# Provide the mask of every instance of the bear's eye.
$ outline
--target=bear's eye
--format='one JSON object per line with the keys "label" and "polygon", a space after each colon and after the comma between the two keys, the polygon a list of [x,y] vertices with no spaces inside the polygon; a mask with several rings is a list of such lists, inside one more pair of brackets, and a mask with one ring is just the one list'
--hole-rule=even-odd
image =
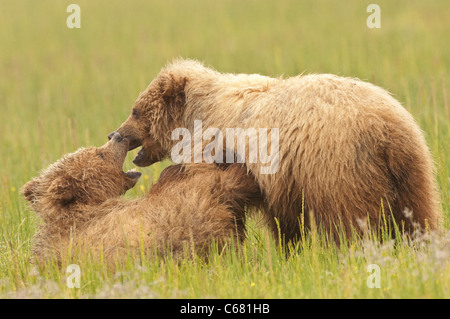
{"label": "bear's eye", "polygon": [[138,119],[140,114],[139,110],[138,110],[134,108],[132,111],[132,116],[136,119]]}

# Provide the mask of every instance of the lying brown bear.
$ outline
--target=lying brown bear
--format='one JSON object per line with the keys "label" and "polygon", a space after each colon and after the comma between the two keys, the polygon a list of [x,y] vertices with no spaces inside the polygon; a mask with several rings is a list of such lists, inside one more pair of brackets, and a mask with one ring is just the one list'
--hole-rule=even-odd
{"label": "lying brown bear", "polygon": [[33,251],[39,262],[54,256],[59,262],[64,262],[70,251],[92,252],[95,256],[101,251],[106,261],[112,262],[118,257],[132,253],[140,253],[142,248],[147,252],[171,253],[175,256],[183,255],[187,249],[204,255],[215,239],[220,248],[232,240],[238,241],[243,239],[245,218],[244,206],[258,200],[260,191],[253,177],[247,174],[246,167],[238,164],[222,168],[216,165],[176,165],[166,168],[162,173],[159,180],[143,198],[127,199],[119,197],[135,185],[141,174],[135,171],[123,172],[122,168],[129,146],[129,141],[116,133],[108,143],[99,148],[83,148],[62,158],[25,185],[22,191],[34,211],[44,220],[34,239]]}

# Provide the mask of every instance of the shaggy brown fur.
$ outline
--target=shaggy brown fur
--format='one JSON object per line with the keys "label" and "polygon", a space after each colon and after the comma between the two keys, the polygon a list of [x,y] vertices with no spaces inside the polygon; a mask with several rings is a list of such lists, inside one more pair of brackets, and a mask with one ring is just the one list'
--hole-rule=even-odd
{"label": "shaggy brown fur", "polygon": [[[422,132],[410,114],[387,92],[377,86],[354,79],[325,74],[300,76],[284,79],[275,79],[259,75],[223,74],[190,60],[178,60],[164,68],[135,102],[132,113],[117,131],[132,140],[130,149],[144,145],[135,161],[136,165],[144,166],[168,156],[176,141],[171,140],[171,131],[178,127],[188,128],[192,134],[194,120],[202,120],[204,129],[209,127],[220,128],[224,134],[226,128],[279,128],[280,163],[278,173],[266,175],[260,173],[261,164],[245,163],[258,182],[267,203],[266,213],[273,228],[276,232],[275,217],[286,240],[291,240],[299,235],[299,219],[303,206],[305,212],[312,212],[316,223],[335,235],[339,229],[349,232],[359,221],[367,219],[373,230],[378,227],[382,211],[387,212],[387,219],[392,221],[390,211],[398,225],[409,232],[416,222],[422,228],[436,229],[441,215],[433,172],[433,163]],[[304,215],[307,227],[311,222],[309,214]],[[405,210],[412,213],[411,219],[404,215]]]}
{"label": "shaggy brown fur", "polygon": [[52,165],[39,176],[26,184],[22,191],[34,211],[43,219],[43,223],[35,237],[33,250],[39,262],[54,255],[60,262],[66,260],[70,244],[73,251],[90,251],[96,256],[101,250],[105,259],[111,263],[118,257],[132,253],[140,254],[141,249],[150,253],[172,253],[176,256],[184,254],[187,247],[192,252],[206,253],[213,240],[217,240],[220,249],[234,236],[235,243],[244,238],[244,225],[245,221],[244,206],[258,200],[260,193],[255,181],[242,164],[223,167],[202,164],[185,166],[175,165],[167,168],[163,171],[159,180],[143,198],[130,200],[119,197],[132,188],[140,177],[140,173],[132,171],[126,173],[121,170],[129,145],[128,141],[117,134],[101,148],[85,148],[67,156]]}

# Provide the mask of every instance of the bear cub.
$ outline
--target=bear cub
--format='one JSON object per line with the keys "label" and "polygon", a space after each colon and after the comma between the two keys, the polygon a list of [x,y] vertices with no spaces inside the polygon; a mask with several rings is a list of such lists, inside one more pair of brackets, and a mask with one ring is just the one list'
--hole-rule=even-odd
{"label": "bear cub", "polygon": [[38,262],[42,262],[49,258],[55,258],[60,263],[73,259],[76,253],[88,252],[96,256],[102,255],[107,262],[112,263],[123,257],[131,254],[151,256],[171,254],[176,257],[194,252],[205,257],[213,241],[221,249],[232,240],[236,244],[243,240],[245,235],[245,207],[258,204],[261,198],[259,187],[244,165],[238,164],[223,166],[212,164],[172,165],[163,171],[157,183],[142,198],[128,199],[120,197],[128,190],[134,187],[142,174],[134,170],[124,172],[122,167],[129,147],[129,141],[116,132],[111,140],[101,147],[82,148],[77,151],[62,158],[42,172],[40,176],[33,179],[23,187],[22,193],[34,211],[41,217],[43,222],[33,240],[33,252]]}

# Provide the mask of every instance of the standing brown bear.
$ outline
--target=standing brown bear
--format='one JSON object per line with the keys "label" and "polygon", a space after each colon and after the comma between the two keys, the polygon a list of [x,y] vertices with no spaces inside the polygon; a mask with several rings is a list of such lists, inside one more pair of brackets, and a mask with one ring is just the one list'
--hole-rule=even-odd
{"label": "standing brown bear", "polygon": [[[441,215],[433,172],[433,163],[422,132],[410,114],[386,91],[374,85],[357,80],[327,74],[299,76],[285,79],[243,74],[222,74],[193,60],[177,60],[163,69],[136,101],[128,119],[116,131],[131,140],[130,149],[143,145],[134,162],[139,166],[146,166],[168,157],[179,141],[172,138],[171,132],[178,128],[186,128],[194,135],[194,121],[202,121],[203,128],[216,128],[223,132],[228,128],[257,129],[278,129],[279,139],[277,170],[271,174],[263,174],[261,160],[253,163],[246,154],[245,159],[246,166],[256,178],[261,189],[266,203],[265,213],[273,230],[280,230],[286,241],[300,236],[299,220],[303,219],[307,227],[312,224],[310,218],[336,238],[339,232],[349,234],[362,221],[367,221],[372,229],[379,227],[383,213],[388,222],[395,221],[400,229],[411,232],[416,224],[423,229],[437,229]],[[229,151],[230,146],[226,144],[224,135],[223,150]],[[246,149],[253,147],[248,143]]]}
{"label": "standing brown bear", "polygon": [[116,133],[108,143],[99,148],[84,148],[66,156],[52,165],[24,186],[22,192],[34,211],[44,220],[33,240],[33,252],[40,263],[54,257],[61,263],[67,262],[70,252],[92,253],[96,257],[101,253],[110,266],[123,257],[134,255],[140,256],[144,252],[150,256],[154,253],[180,255],[194,251],[205,257],[212,243],[216,241],[220,249],[234,238],[235,245],[243,239],[245,218],[244,207],[260,199],[259,187],[241,163],[225,167],[204,164],[184,166],[178,165],[170,166],[163,171],[158,181],[143,198],[125,199],[120,196],[134,186],[140,177],[140,173],[135,171],[123,172],[122,168],[129,146],[128,140]]}

